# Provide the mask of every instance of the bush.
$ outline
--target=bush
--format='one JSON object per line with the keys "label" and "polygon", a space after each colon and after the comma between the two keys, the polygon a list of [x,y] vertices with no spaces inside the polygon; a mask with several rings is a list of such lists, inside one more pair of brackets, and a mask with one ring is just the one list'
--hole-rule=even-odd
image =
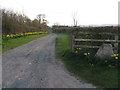
{"label": "bush", "polygon": [[[75,54],[78,55],[80,57],[84,57],[87,63],[92,66],[98,65],[101,66],[106,66],[113,67],[111,66],[117,67],[118,59],[114,58],[116,57],[107,58],[109,59],[104,59],[96,58],[95,55],[97,51],[97,49],[83,49],[79,50],[77,52],[77,50],[73,53],[77,53]],[[118,58],[120,57],[118,56],[117,56]]]}

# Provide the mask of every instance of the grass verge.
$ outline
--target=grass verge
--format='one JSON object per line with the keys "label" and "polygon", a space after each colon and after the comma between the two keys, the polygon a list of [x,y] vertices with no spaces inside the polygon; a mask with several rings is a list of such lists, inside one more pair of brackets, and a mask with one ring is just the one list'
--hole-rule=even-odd
{"label": "grass verge", "polygon": [[[117,88],[118,86],[118,72],[117,67],[108,67],[110,66],[96,64],[92,65],[91,64],[86,61],[88,61],[88,57],[84,56],[86,55],[80,54],[79,55],[70,51],[70,40],[68,36],[61,36],[57,38],[56,43],[56,54],[57,58],[63,59],[62,60],[69,71],[75,75],[76,76],[81,78],[86,81],[86,82],[91,83],[99,88]],[[83,52],[86,50],[80,50]]]}
{"label": "grass verge", "polygon": [[38,35],[33,35],[25,36],[18,38],[14,38],[6,39],[4,40],[3,38],[2,43],[2,52],[4,53],[6,51],[14,48],[26,43],[38,38],[48,35],[49,34],[40,34]]}

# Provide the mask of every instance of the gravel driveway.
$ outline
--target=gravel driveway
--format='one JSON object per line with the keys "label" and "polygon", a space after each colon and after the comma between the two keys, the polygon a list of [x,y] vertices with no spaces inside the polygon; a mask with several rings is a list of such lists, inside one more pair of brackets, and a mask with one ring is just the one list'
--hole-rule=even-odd
{"label": "gravel driveway", "polygon": [[65,68],[63,64],[60,60],[55,59],[55,42],[57,35],[55,34],[51,34],[49,35],[32,41],[28,43],[6,52],[2,55],[2,71],[2,75],[3,83],[2,81],[3,88],[94,88],[94,86],[90,84],[86,83],[81,80],[77,80],[74,76],[70,75],[70,74]]}

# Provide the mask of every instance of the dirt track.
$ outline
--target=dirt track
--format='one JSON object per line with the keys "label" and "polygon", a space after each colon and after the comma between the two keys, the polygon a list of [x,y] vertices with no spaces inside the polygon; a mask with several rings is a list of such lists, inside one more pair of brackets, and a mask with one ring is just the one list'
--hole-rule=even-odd
{"label": "dirt track", "polygon": [[49,35],[30,42],[14,49],[12,50],[10,50],[3,54],[2,59],[3,70],[2,72],[3,78],[2,76],[3,82],[3,88],[94,88],[94,86],[90,84],[84,82],[80,80],[78,80],[74,77],[65,69],[63,64],[60,60],[56,60],[55,57],[55,40],[57,36],[56,34],[51,34]]}

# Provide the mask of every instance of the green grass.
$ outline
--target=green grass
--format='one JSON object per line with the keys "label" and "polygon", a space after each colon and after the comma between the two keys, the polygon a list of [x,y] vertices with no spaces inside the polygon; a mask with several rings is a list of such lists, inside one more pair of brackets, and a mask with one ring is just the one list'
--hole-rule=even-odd
{"label": "green grass", "polygon": [[2,52],[4,53],[6,51],[14,48],[26,43],[38,38],[48,35],[49,34],[41,34],[37,35],[33,35],[25,36],[18,38],[13,38],[4,40],[3,38],[2,45]]}
{"label": "green grass", "polygon": [[[62,37],[58,37],[56,43],[56,54],[57,58],[61,58],[63,61],[68,70],[76,76],[80,78],[81,78],[87,82],[91,83],[96,86],[102,88],[117,88],[118,86],[118,72],[117,68],[113,66],[114,67],[109,67],[106,65],[102,65],[95,63],[97,64],[92,65],[89,63],[87,62],[90,61],[88,57],[84,56],[83,53],[81,54],[77,54],[73,52],[71,52],[70,47],[70,41],[68,36],[60,36]],[[84,49],[80,52],[86,52]]]}

